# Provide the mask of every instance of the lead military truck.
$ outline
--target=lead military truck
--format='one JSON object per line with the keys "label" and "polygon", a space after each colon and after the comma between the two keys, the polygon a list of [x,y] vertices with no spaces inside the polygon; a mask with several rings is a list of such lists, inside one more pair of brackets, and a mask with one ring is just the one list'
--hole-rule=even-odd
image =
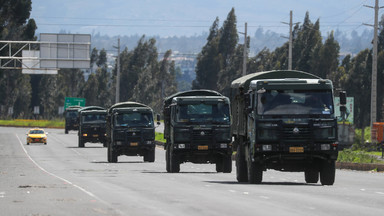
{"label": "lead military truck", "polygon": [[337,129],[337,122],[334,114],[333,91],[332,82],[309,73],[298,71],[267,71],[247,75],[233,81],[231,85],[231,95],[233,123],[232,128],[232,134],[234,138],[233,147],[237,149],[236,160],[236,173],[238,182],[248,182],[254,184],[262,183],[263,170],[272,169],[281,171],[304,172],[306,183],[317,183],[320,178],[321,185],[333,185],[335,178],[335,162],[338,156]]}
{"label": "lead military truck", "polygon": [[[144,156],[144,162],[155,162],[155,127],[153,117],[154,114],[152,109],[146,105],[135,102],[122,102],[111,106],[107,112],[107,121],[106,125],[107,129],[107,145],[108,149],[107,154],[108,162],[114,163],[118,162],[118,156],[122,155],[133,156]],[[157,114],[157,124],[159,124],[160,116]]]}
{"label": "lead military truck", "polygon": [[230,129],[231,122],[230,115],[230,102],[228,98],[215,91],[205,90],[192,90],[194,91],[179,92],[164,99],[164,136],[166,142],[164,147],[166,151],[166,168],[167,172],[176,173],[180,171],[180,164],[185,162],[200,163],[212,163],[216,164],[216,171],[228,173],[232,172],[232,162],[231,157],[232,153]]}

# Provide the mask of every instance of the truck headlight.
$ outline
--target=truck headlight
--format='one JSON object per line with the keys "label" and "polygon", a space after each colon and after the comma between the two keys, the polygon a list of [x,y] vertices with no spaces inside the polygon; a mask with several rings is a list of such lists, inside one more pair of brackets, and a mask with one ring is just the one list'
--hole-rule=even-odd
{"label": "truck headlight", "polygon": [[272,145],[262,145],[262,150],[265,151],[271,151],[272,149]]}
{"label": "truck headlight", "polygon": [[220,146],[220,148],[227,148],[228,146],[229,145],[225,143],[221,143]]}
{"label": "truck headlight", "polygon": [[321,150],[325,151],[330,150],[330,144],[321,144]]}

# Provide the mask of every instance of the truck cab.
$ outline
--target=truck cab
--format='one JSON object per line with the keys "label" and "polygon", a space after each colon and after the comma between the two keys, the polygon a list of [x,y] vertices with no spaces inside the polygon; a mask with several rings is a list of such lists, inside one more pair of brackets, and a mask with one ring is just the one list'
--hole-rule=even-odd
{"label": "truck cab", "polygon": [[306,183],[317,183],[319,179],[323,185],[333,185],[335,177],[335,162],[338,156],[337,123],[334,113],[333,87],[332,82],[305,72],[295,71],[270,71],[251,74],[232,82],[232,96],[235,103],[232,109],[236,126],[232,131],[235,138],[234,145],[237,150],[236,164],[237,170],[237,181],[242,182],[247,181],[254,184],[261,183],[264,170],[271,169],[293,172],[304,172]]}
{"label": "truck cab", "polygon": [[95,143],[102,143],[105,148],[106,146],[106,115],[107,113],[105,108],[94,106],[90,106],[79,110],[79,118],[78,141],[78,147],[84,147],[86,142]]}
{"label": "truck cab", "polygon": [[231,158],[232,152],[230,130],[231,123],[230,108],[230,103],[228,98],[216,92],[207,90],[197,90],[178,93],[165,99],[164,106],[164,136],[166,140],[165,148],[166,152],[166,168],[167,172],[179,172],[181,163],[187,162],[198,163],[211,163],[216,164],[216,171],[230,173],[232,169],[232,162]]}
{"label": "truck cab", "polygon": [[[108,162],[116,163],[118,160],[118,156],[122,155],[133,156],[144,156],[144,162],[155,162],[155,133],[154,114],[152,109],[146,105],[134,102],[124,102],[113,105],[109,108],[107,114],[107,136],[108,158]],[[160,124],[160,117],[158,114],[157,119],[157,124]]]}

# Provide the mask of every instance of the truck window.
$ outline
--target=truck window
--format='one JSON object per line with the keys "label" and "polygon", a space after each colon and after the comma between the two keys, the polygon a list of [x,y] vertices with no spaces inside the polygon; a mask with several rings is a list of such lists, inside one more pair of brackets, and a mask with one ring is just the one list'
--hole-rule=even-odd
{"label": "truck window", "polygon": [[105,115],[101,114],[87,114],[82,116],[82,122],[85,123],[99,123],[99,122],[101,123],[106,121],[105,119]]}
{"label": "truck window", "polygon": [[115,125],[118,126],[142,126],[153,127],[153,117],[151,113],[122,113],[115,116]]}
{"label": "truck window", "polygon": [[217,123],[230,123],[229,105],[224,103],[212,104],[206,104],[200,103],[202,104],[192,104],[186,105],[188,104],[179,105],[176,109],[176,122],[205,122],[209,121]]}
{"label": "truck window", "polygon": [[268,90],[264,93],[258,94],[257,113],[261,115],[283,115],[312,114],[333,114],[333,105],[332,92],[329,90]]}

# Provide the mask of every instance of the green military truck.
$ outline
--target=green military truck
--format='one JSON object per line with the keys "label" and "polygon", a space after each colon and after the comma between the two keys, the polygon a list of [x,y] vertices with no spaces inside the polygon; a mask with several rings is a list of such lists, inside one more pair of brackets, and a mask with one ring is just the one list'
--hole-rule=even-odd
{"label": "green military truck", "polygon": [[103,143],[103,146],[106,147],[106,118],[107,110],[104,108],[96,106],[91,106],[80,109],[78,112],[79,118],[78,141],[78,147],[84,147],[86,143]]}
{"label": "green military truck", "polygon": [[317,183],[320,178],[321,185],[333,185],[335,178],[335,162],[338,156],[337,123],[334,113],[333,87],[332,82],[309,73],[298,71],[268,71],[249,74],[235,80],[231,83],[231,95],[233,124],[232,129],[232,134],[234,138],[233,147],[237,149],[236,158],[236,169],[238,182],[248,182],[254,184],[262,183],[263,171],[273,169],[281,171],[304,172],[306,183]]}
{"label": "green military truck", "polygon": [[71,130],[78,130],[79,123],[78,120],[78,110],[82,108],[81,106],[71,106],[67,107],[64,113],[65,119],[65,134],[69,134],[67,133]]}
{"label": "green military truck", "polygon": [[166,168],[167,172],[176,173],[180,171],[180,164],[185,162],[200,163],[212,163],[216,164],[216,171],[228,173],[232,172],[232,162],[231,157],[232,153],[230,127],[231,123],[230,112],[230,102],[228,98],[215,91],[205,90],[191,90],[193,91],[179,92],[164,99],[164,136],[166,142],[164,147],[166,151]]}
{"label": "green military truck", "polygon": [[[152,109],[146,105],[135,102],[122,102],[111,106],[107,112],[107,145],[108,149],[107,154],[108,162],[114,163],[118,162],[118,156],[122,155],[133,156],[144,156],[144,162],[155,162],[155,128],[153,116],[154,114]],[[160,116],[157,114],[157,124],[159,124]]]}

